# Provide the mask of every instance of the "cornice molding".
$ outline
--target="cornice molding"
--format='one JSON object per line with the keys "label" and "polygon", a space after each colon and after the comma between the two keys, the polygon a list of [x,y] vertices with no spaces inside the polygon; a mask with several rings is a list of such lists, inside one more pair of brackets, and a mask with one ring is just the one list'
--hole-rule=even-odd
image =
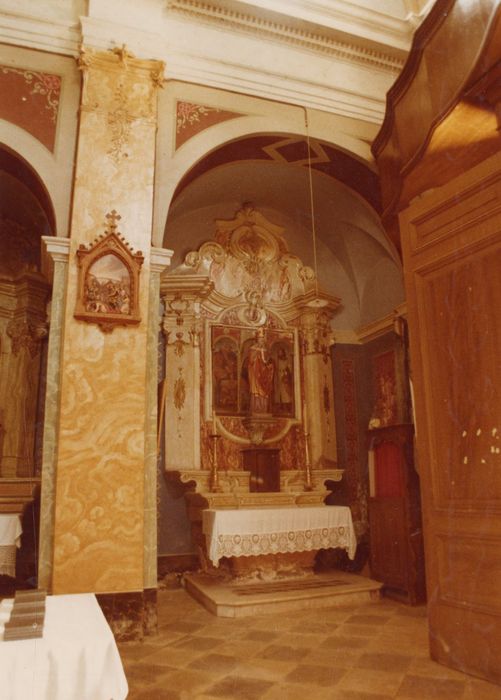
{"label": "cornice molding", "polygon": [[406,16],[398,16],[378,7],[379,3],[372,2],[373,7],[363,5],[353,0],[210,0],[221,5],[249,5],[288,16],[326,26],[338,27],[348,32],[350,25],[356,26],[357,32],[361,34],[360,27],[365,28],[371,36],[377,34],[384,38],[389,45],[389,38],[393,36],[393,47],[403,47],[407,52],[416,24],[421,21],[435,0],[427,0],[418,12],[408,9]]}
{"label": "cornice molding", "polygon": [[169,267],[171,263],[171,259],[174,253],[174,251],[170,249],[161,248],[157,247],[151,247],[150,258],[150,268],[151,272],[157,273],[161,273]]}
{"label": "cornice molding", "polygon": [[[127,14],[127,8],[112,21],[106,16],[93,15],[50,21],[43,19],[42,13],[0,12],[0,40],[7,45],[29,48],[51,53],[78,57],[80,44],[99,50],[113,49],[126,44],[137,56],[164,61],[167,65],[166,78],[244,94],[319,110],[379,125],[384,115],[386,90],[390,87],[402,64],[399,54],[389,43],[387,56],[384,43],[378,44],[327,26],[325,37],[322,26],[293,17],[282,16],[283,22],[276,23],[269,20],[270,13],[246,3],[246,14],[231,11],[224,14],[219,6],[224,0],[201,2],[193,0],[157,0],[165,5],[158,24],[133,25]],[[252,59],[256,39],[276,47],[280,60],[267,62]],[[298,60],[309,67],[298,75],[289,70],[290,63]],[[224,53],[212,48],[219,34],[223,43],[228,39],[230,48]],[[240,47],[251,56],[250,61],[242,61]],[[377,90],[371,88],[373,75],[378,86]],[[328,77],[323,76],[329,64],[331,68]],[[344,76],[345,70],[351,76],[348,81]],[[192,41],[187,41],[184,34],[192,36]],[[350,5],[339,0],[340,5]],[[348,41],[336,41],[345,37]]]}
{"label": "cornice molding", "polygon": [[47,20],[37,15],[18,12],[14,13],[3,10],[0,14],[0,42],[9,45],[16,45],[62,55],[73,56],[78,56],[78,48],[81,38],[80,26],[76,23],[51,19]]}
{"label": "cornice molding", "polygon": [[321,33],[296,27],[289,24],[272,21],[249,12],[241,12],[211,3],[194,0],[168,0],[168,11],[188,18],[218,26],[220,28],[234,30],[285,43],[318,53],[330,55],[349,62],[369,66],[374,69],[380,70],[398,75],[404,64],[404,59],[354,42],[345,42]]}
{"label": "cornice molding", "polygon": [[48,253],[53,261],[66,263],[68,261],[70,249],[70,239],[65,237],[47,236],[42,236],[42,240]]}
{"label": "cornice molding", "polygon": [[357,329],[356,333],[359,343],[365,344],[382,336],[390,332],[395,332],[396,324],[399,320],[407,318],[407,306],[406,302],[403,302],[390,313],[384,317],[372,322]]}

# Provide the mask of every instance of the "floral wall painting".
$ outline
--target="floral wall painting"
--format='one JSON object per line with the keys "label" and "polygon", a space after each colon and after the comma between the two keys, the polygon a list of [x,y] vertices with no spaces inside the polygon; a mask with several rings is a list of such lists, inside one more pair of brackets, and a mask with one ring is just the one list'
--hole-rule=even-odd
{"label": "floral wall painting", "polygon": [[81,245],[77,251],[77,259],[79,267],[79,279],[75,318],[84,321],[97,324],[105,332],[110,332],[117,326],[140,323],[139,304],[139,276],[144,257],[141,252],[133,253],[123,237],[117,230],[117,222],[121,218],[114,210],[105,216],[110,222],[102,237],[89,247]]}

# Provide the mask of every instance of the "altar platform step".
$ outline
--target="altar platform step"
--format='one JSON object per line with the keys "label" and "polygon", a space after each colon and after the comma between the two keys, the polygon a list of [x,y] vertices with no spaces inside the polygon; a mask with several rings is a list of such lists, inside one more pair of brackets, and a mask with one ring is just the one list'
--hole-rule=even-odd
{"label": "altar platform step", "polygon": [[187,592],[213,614],[219,617],[241,617],[300,610],[375,602],[379,601],[382,584],[369,578],[340,571],[335,571],[299,578],[253,582],[242,582],[222,581],[212,576],[200,573],[184,575],[184,581]]}

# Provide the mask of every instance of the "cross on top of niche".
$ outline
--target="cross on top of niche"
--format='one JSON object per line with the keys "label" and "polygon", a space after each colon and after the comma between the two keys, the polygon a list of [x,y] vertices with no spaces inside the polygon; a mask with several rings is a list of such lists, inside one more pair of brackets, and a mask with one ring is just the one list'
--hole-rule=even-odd
{"label": "cross on top of niche", "polygon": [[121,217],[114,208],[110,213],[106,214],[106,218],[109,222],[108,227],[109,230],[106,231],[106,233],[114,233],[118,234],[117,228],[118,226],[117,222],[121,220]]}

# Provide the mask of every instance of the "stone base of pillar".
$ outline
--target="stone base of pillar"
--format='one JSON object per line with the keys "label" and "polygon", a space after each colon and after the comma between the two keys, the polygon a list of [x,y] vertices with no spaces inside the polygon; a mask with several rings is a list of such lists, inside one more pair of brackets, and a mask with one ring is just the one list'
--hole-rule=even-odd
{"label": "stone base of pillar", "polygon": [[117,593],[96,594],[97,599],[117,642],[134,641],[140,641],[146,636],[156,635],[158,630],[157,609],[157,588],[131,592]]}

